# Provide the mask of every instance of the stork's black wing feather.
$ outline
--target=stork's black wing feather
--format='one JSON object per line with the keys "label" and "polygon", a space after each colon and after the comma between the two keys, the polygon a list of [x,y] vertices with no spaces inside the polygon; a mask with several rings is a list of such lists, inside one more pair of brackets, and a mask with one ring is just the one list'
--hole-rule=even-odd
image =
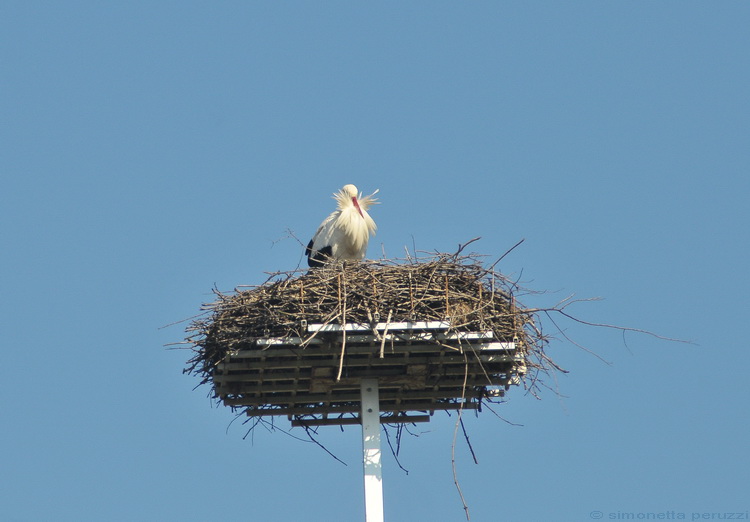
{"label": "stork's black wing feather", "polygon": [[332,256],[332,247],[328,245],[316,251],[313,250],[313,241],[312,238],[304,251],[308,258],[308,265],[311,267],[322,267]]}

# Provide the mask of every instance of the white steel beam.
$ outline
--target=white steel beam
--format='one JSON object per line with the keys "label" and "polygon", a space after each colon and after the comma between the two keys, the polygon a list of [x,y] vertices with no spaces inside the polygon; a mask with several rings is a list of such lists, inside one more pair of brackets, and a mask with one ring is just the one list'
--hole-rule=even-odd
{"label": "white steel beam", "polygon": [[378,382],[377,378],[362,378],[361,383],[361,412],[360,416],[362,427],[363,455],[365,506],[366,522],[383,522],[383,497],[380,436],[380,419]]}

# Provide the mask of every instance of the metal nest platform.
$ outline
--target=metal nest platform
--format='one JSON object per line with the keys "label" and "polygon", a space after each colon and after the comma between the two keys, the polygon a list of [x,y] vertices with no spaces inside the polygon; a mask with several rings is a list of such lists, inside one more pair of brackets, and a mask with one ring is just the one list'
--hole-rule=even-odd
{"label": "metal nest platform", "polygon": [[361,388],[362,379],[376,379],[379,395],[380,423],[426,422],[436,410],[478,409],[484,397],[500,397],[512,385],[519,384],[526,371],[525,356],[518,341],[504,342],[497,339],[492,331],[474,332],[457,332],[451,330],[449,321],[414,321],[370,324],[302,324],[300,330],[306,330],[308,337],[266,337],[255,339],[254,344],[229,353],[214,368],[212,376],[216,397],[232,408],[244,408],[248,416],[286,415],[295,426],[360,424]]}

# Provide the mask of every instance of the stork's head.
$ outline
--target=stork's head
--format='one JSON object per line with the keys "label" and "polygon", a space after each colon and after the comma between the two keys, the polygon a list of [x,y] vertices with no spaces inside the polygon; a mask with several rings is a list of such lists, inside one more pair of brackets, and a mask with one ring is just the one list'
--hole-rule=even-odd
{"label": "stork's head", "polygon": [[364,217],[359,204],[357,187],[352,184],[347,184],[336,194],[334,194],[334,198],[337,200],[339,209],[343,210],[344,209],[353,206],[362,217]]}
{"label": "stork's head", "polygon": [[347,197],[356,199],[358,195],[358,191],[356,186],[352,184],[346,184],[341,190]]}
{"label": "stork's head", "polygon": [[356,186],[352,184],[347,184],[337,193],[333,195],[337,201],[339,210],[354,207],[360,215],[364,218],[364,213],[373,204],[377,203],[376,198],[372,197],[379,191],[377,190],[371,195],[363,197],[359,194]]}

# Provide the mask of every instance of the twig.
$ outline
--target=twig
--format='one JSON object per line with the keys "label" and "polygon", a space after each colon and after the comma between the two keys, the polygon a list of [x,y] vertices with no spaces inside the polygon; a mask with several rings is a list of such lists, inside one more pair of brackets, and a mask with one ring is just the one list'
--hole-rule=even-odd
{"label": "twig", "polygon": [[519,241],[509,249],[488,268],[489,271],[493,270],[496,265],[511,252],[526,240],[523,238]]}
{"label": "twig", "polygon": [[345,281],[342,288],[342,278],[339,274],[339,300],[342,301],[342,294],[343,292],[342,312],[341,316],[342,330],[342,335],[341,352],[337,377],[335,382],[339,382],[342,375],[346,344],[347,335],[346,330],[346,293]]}
{"label": "twig", "polygon": [[313,442],[321,448],[332,457],[339,462],[346,466],[348,465],[340,459],[330,451],[322,444],[318,440],[313,437],[311,428],[303,423],[301,425],[312,442]]}
{"label": "twig", "polygon": [[379,355],[381,359],[384,358],[384,350],[387,337],[388,328],[389,328],[392,315],[392,311],[390,308],[386,321],[385,327],[383,331],[381,343],[380,348],[380,353]]}
{"label": "twig", "polygon": [[453,254],[453,257],[457,259],[460,254],[466,247],[472,243],[481,239],[481,237],[476,237],[461,245],[459,245],[459,247],[455,254]]}
{"label": "twig", "polygon": [[504,422],[512,426],[520,427],[524,426],[522,424],[514,423],[508,420],[501,416],[491,407],[487,404],[491,401],[488,400],[483,403],[486,408],[498,418]]}
{"label": "twig", "polygon": [[386,438],[387,443],[396,462],[400,469],[404,471],[408,475],[410,471],[403,467],[398,457],[398,452],[394,450],[394,447],[392,446],[389,434],[389,430],[384,425],[384,431]]}
{"label": "twig", "polygon": [[552,311],[559,313],[564,316],[577,322],[588,326],[601,327],[646,334],[661,340],[695,345],[694,341],[690,341],[681,339],[666,337],[647,330],[634,328],[601,323],[595,323],[582,320],[571,315],[565,312],[561,309],[553,309]]}
{"label": "twig", "polygon": [[472,446],[470,442],[469,437],[466,431],[462,418],[459,418],[461,427],[467,444],[475,464],[479,464],[476,456]]}
{"label": "twig", "polygon": [[461,422],[465,397],[466,384],[468,377],[468,360],[464,352],[465,367],[461,401],[458,411],[456,424],[454,430],[451,452],[451,460],[454,482],[462,503],[467,521],[470,519],[469,509],[458,481],[455,456],[457,434],[459,425]]}

